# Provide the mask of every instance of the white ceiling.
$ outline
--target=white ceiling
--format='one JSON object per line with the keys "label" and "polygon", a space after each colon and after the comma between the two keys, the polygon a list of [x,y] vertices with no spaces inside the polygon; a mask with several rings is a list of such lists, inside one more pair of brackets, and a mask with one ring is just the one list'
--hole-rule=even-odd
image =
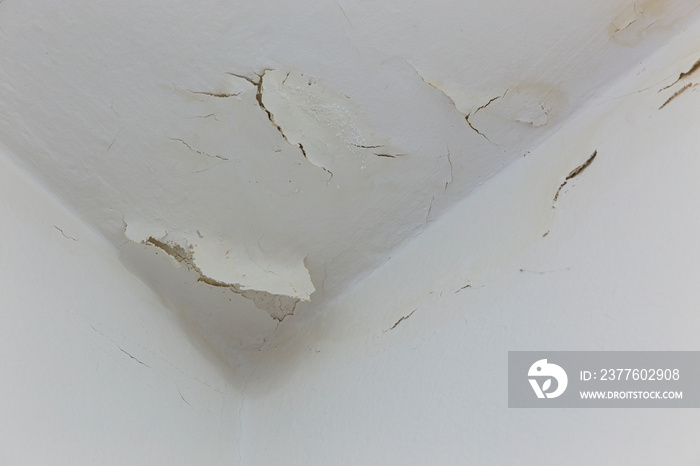
{"label": "white ceiling", "polygon": [[149,283],[174,307],[183,311],[214,344],[253,348],[278,325],[263,309],[278,320],[293,311],[333,297],[387,259],[395,248],[422,230],[433,219],[505,166],[541,142],[595,93],[680,31],[699,7],[695,0],[640,1],[620,0],[421,2],[320,1],[316,2],[128,1],[113,3],[78,0],[66,3],[5,0],[0,6],[0,136],[12,153],[81,217],[119,247],[123,263]]}

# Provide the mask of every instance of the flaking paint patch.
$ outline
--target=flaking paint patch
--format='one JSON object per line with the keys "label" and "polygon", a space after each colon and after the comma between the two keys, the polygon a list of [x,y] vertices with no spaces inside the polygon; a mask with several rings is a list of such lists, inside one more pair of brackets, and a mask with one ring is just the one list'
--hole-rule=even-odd
{"label": "flaking paint patch", "polygon": [[280,320],[293,313],[299,301],[308,301],[315,290],[303,259],[287,258],[283,260],[272,260],[260,251],[256,254],[245,247],[229,245],[222,241],[208,240],[208,235],[191,235],[167,230],[162,227],[132,222],[126,224],[125,235],[133,242],[155,247],[167,253],[177,266],[184,265],[199,275],[197,280],[213,287],[226,288],[253,301],[257,307],[266,311],[275,319]]}

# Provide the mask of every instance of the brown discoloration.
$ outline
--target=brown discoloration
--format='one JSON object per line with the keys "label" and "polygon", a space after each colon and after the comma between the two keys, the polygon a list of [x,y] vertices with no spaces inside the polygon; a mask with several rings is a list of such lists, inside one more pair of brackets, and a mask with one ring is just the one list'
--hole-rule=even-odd
{"label": "brown discoloration", "polygon": [[588,168],[597,155],[597,151],[596,149],[593,153],[584,163],[573,170],[570,173],[566,178],[566,182],[567,181],[579,175],[587,168]]}
{"label": "brown discoloration", "polygon": [[611,41],[619,45],[626,46],[635,46],[651,34],[658,30],[662,30],[666,28],[664,22],[665,16],[670,6],[670,2],[663,0],[640,0],[630,3],[626,3],[612,20],[608,28],[608,34]]}
{"label": "brown discoloration", "polygon": [[700,59],[699,59],[685,72],[680,73],[677,79],[672,83],[668,85],[661,88],[658,92],[661,92],[672,87],[677,83],[682,80],[689,77],[697,71],[700,67]]}
{"label": "brown discoloration", "polygon": [[582,173],[585,169],[589,167],[598,154],[596,149],[591,156],[581,165],[572,170],[569,174],[565,179],[556,192],[552,203],[556,203],[559,195],[564,186],[572,179],[576,177]]}
{"label": "brown discoloration", "polygon": [[689,89],[696,86],[698,84],[688,83],[679,90],[677,91],[662,104],[659,108],[659,110],[663,109],[667,105],[676,98],[682,94]]}

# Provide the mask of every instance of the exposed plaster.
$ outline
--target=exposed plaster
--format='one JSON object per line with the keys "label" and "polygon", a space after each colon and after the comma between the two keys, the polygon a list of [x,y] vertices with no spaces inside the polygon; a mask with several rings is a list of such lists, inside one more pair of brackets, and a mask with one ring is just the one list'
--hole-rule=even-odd
{"label": "exposed plaster", "polygon": [[[190,270],[197,274],[197,281],[213,287],[225,288],[248,299],[252,300],[257,307],[266,311],[276,320],[281,321],[288,315],[293,314],[299,301],[308,301],[314,289],[308,271],[303,262],[295,267],[269,262],[265,268],[248,253],[247,257],[236,253],[220,244],[211,245],[201,238],[199,232],[196,239],[190,240],[186,235],[169,233],[159,228],[126,225],[126,234],[129,239],[138,243],[155,247],[165,252],[178,264],[183,264]],[[218,251],[225,251],[222,256],[218,256]]]}

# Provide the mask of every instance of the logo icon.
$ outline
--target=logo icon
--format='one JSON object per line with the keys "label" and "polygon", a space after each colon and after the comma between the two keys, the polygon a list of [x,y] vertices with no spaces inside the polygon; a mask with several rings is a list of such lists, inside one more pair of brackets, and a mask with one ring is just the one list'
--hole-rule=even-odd
{"label": "logo icon", "polygon": [[[547,362],[547,359],[542,359],[535,362],[530,368],[527,376],[536,378],[529,378],[529,381],[538,398],[555,398],[561,395],[566,389],[568,382],[568,378],[566,373],[563,368],[558,365]],[[556,389],[550,392],[548,392],[552,384],[552,379],[556,379]],[[541,385],[537,379],[544,379]]]}

